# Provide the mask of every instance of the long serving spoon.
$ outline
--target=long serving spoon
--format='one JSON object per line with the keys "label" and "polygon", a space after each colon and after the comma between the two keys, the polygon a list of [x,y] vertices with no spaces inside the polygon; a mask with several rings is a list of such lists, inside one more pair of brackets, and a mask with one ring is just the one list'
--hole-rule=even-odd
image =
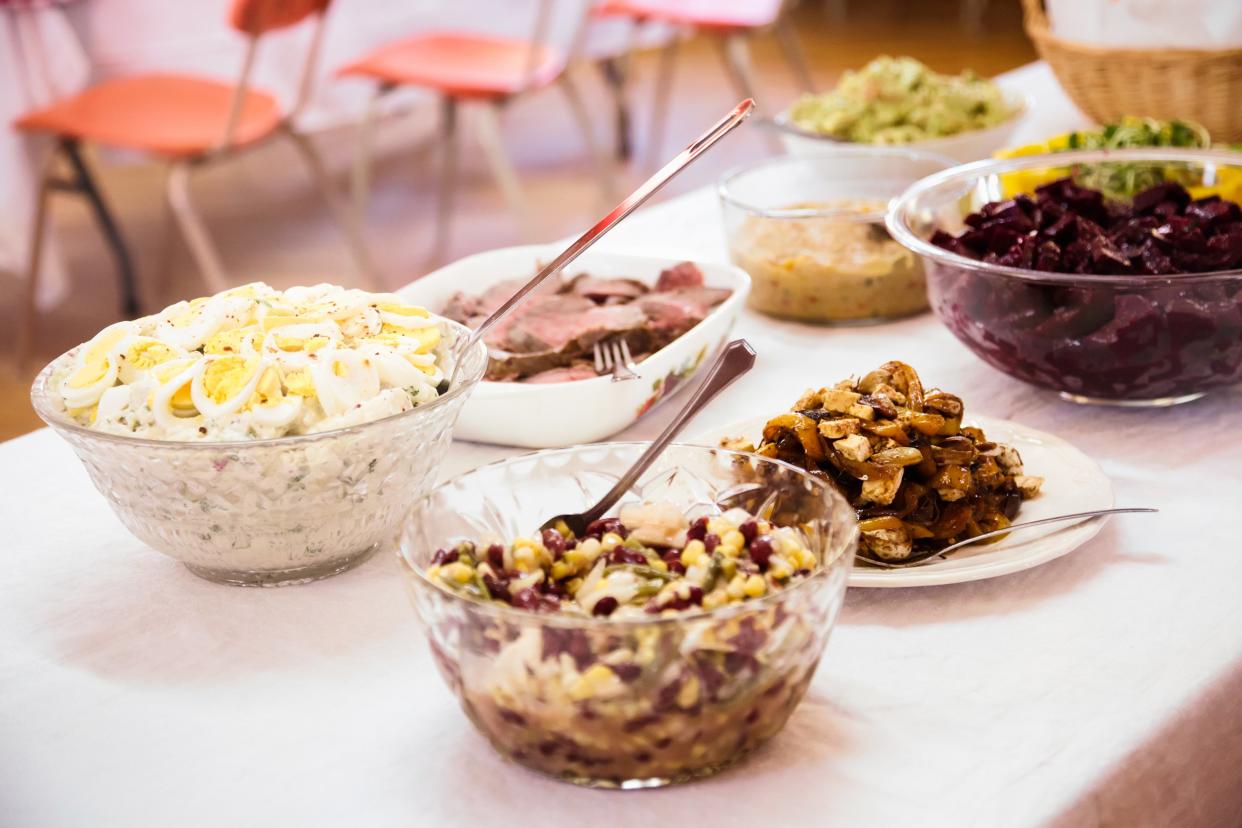
{"label": "long serving spoon", "polygon": [[607,512],[627,491],[695,415],[736,379],[751,369],[757,355],[746,340],[738,339],[731,342],[725,347],[710,368],[692,397],[660,435],[655,439],[634,464],[596,504],[582,513],[557,515],[543,523],[540,529],[555,528],[562,522],[578,537],[585,535],[589,524],[603,517]]}
{"label": "long serving spoon", "polygon": [[453,349],[454,367],[449,379],[450,388],[454,384],[463,358],[493,327],[504,319],[534,290],[549,277],[560,271],[652,196],[686,167],[749,117],[754,107],[754,99],[747,98],[739,103],[732,111],[694,141],[628,196],[547,265],[485,320],[463,343]]}
{"label": "long serving spoon", "polygon": [[958,549],[990,538],[1029,528],[1065,521],[1086,519],[1115,514],[1138,513],[1154,513],[1160,511],[1155,508],[1111,508],[1050,517],[1014,524],[1002,529],[994,530],[980,534],[937,550],[922,552],[903,559],[890,561],[864,553],[860,550],[857,557],[868,565],[885,569],[900,569],[923,564],[934,558],[945,556]]}

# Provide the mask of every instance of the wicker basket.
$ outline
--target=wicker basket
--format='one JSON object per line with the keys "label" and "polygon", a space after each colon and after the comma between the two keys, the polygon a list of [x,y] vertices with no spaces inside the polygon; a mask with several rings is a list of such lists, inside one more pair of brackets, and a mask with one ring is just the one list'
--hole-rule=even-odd
{"label": "wicker basket", "polygon": [[1125,115],[1194,120],[1209,129],[1213,141],[1242,141],[1242,53],[1242,49],[1205,50],[1179,48],[1163,49],[1106,47],[1060,39],[1051,33],[1042,0],[1022,0],[1026,29],[1042,58],[1049,64],[1068,96],[1082,111],[1099,123],[1110,123]]}

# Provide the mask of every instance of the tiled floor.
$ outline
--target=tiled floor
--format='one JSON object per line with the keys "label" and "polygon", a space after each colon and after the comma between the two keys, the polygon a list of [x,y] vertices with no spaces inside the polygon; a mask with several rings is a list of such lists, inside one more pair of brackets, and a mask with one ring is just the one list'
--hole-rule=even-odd
{"label": "tiled floor", "polygon": [[[277,142],[211,171],[194,184],[198,201],[236,279],[264,279],[280,286],[310,281],[349,281],[349,267],[339,234],[310,188],[290,147]],[[818,84],[826,87],[842,71],[881,53],[914,55],[943,72],[971,68],[989,76],[1034,59],[1033,49],[1022,33],[1017,2],[990,2],[980,32],[971,34],[960,24],[954,0],[857,0],[824,4],[803,0],[796,24]],[[593,223],[601,205],[586,154],[558,92],[549,89],[506,112],[505,139],[535,210],[533,238],[523,239],[469,140],[463,147],[463,182],[448,260],[497,246],[562,237]],[[370,242],[388,284],[395,287],[427,272],[433,210],[434,154],[415,151],[435,126],[420,114],[383,124],[366,227]],[[148,310],[204,291],[176,234],[163,232],[163,169],[157,166],[102,166],[100,178],[137,258],[140,292]],[[82,206],[66,199],[57,205],[53,227],[71,273],[73,298],[41,319],[37,347],[40,364],[117,318],[112,265]],[[668,155],[722,114],[735,101],[712,46],[700,38],[681,51],[663,154]],[[28,405],[27,389],[37,366],[14,367],[12,358],[19,276],[0,272],[0,440],[12,437],[39,425]],[[662,198],[710,182],[727,167],[769,152],[760,129],[750,127],[729,139],[667,189]],[[798,91],[773,41],[762,37],[753,45],[762,105],[776,111]],[[646,129],[654,61],[646,54],[635,63],[636,157],[649,158]],[[316,138],[343,183],[352,157],[353,130],[340,130]],[[604,88],[592,66],[576,70],[598,117],[596,125],[601,141],[611,136]],[[619,171],[622,184],[637,184],[646,169],[639,163]],[[845,9],[843,19],[830,14],[829,7]]]}

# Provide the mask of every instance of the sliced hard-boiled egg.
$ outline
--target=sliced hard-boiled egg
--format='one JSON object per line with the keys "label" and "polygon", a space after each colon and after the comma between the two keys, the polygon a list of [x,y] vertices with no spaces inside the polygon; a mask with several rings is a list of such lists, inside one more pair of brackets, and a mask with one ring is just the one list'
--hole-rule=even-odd
{"label": "sliced hard-boiled egg", "polygon": [[433,326],[437,324],[426,309],[418,306],[389,302],[380,302],[376,307],[383,322],[393,328],[415,330]]}
{"label": "sliced hard-boiled egg", "polygon": [[318,399],[325,413],[330,416],[341,414],[370,399],[380,392],[380,378],[374,359],[364,354],[346,350],[329,350],[322,353],[321,359],[310,367]]}
{"label": "sliced hard-boiled egg", "polygon": [[263,333],[257,325],[249,326],[220,331],[208,339],[203,346],[204,353],[208,355],[239,355],[248,356],[257,354],[263,338]]}
{"label": "sliced hard-boiled egg", "polygon": [[262,371],[249,405],[253,421],[258,425],[271,428],[282,428],[294,420],[302,411],[303,399],[302,395],[284,395],[280,370],[275,365],[268,365]]}
{"label": "sliced hard-boiled egg", "polygon": [[193,402],[198,411],[210,420],[235,414],[249,401],[260,378],[264,365],[258,357],[230,356],[207,357],[200,361],[192,378],[190,391]]}
{"label": "sliced hard-boiled egg", "polygon": [[303,367],[315,361],[317,352],[334,347],[342,338],[340,329],[335,323],[325,322],[288,325],[274,329],[264,338],[261,350],[262,356],[283,366],[292,367]]}
{"label": "sliced hard-boiled egg", "polygon": [[155,337],[186,351],[200,348],[214,335],[224,330],[242,326],[237,317],[237,302],[246,303],[244,299],[230,299],[223,297],[215,297],[203,303],[179,303],[167,309],[155,328]]}
{"label": "sliced hard-boiled egg", "polygon": [[316,396],[315,385],[309,369],[303,368],[292,370],[285,370],[282,375],[282,381],[285,391],[289,394],[310,398]]}
{"label": "sliced hard-boiled egg", "polygon": [[378,344],[368,344],[362,348],[361,352],[372,358],[382,382],[388,387],[406,387],[427,382],[427,377],[421,368],[393,349]]}
{"label": "sliced hard-boiled egg", "polygon": [[119,372],[120,354],[125,350],[135,334],[136,327],[133,322],[119,322],[105,328],[84,346],[76,361],[74,369],[60,384],[60,390],[66,407],[72,409],[87,408],[94,405],[108,388],[115,384]]}
{"label": "sliced hard-boiled egg", "polygon": [[441,341],[441,332],[439,326],[435,324],[420,329],[394,328],[390,323],[385,323],[382,330],[381,337],[390,336],[398,337],[396,348],[402,352],[426,353],[434,349]]}
{"label": "sliced hard-boiled egg", "polygon": [[379,334],[383,324],[380,312],[373,307],[363,306],[354,313],[345,318],[337,320],[341,330],[346,337],[357,339],[369,337]]}
{"label": "sliced hard-boiled egg", "polygon": [[155,368],[171,361],[186,358],[189,354],[182,349],[150,336],[135,336],[128,344],[125,350],[119,354],[119,376],[122,383],[133,383],[151,375]]}
{"label": "sliced hard-boiled egg", "polygon": [[167,429],[175,428],[181,420],[194,417],[199,414],[192,396],[192,381],[202,366],[202,360],[193,360],[187,359],[168,363],[156,369],[156,376],[160,383],[149,402],[157,425]]}

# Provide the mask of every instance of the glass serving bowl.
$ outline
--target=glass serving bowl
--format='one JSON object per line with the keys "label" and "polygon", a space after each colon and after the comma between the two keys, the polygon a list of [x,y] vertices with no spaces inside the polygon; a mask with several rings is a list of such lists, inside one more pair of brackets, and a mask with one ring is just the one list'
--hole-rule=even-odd
{"label": "glass serving bowl", "polygon": [[676,444],[667,449],[625,499],[673,502],[694,517],[738,506],[767,515],[777,524],[798,526],[823,565],[799,583],[756,600],[667,617],[616,619],[530,612],[502,604],[477,602],[435,585],[423,575],[437,549],[465,539],[488,544],[530,535],[548,516],[590,507],[647,446],[639,443],[608,443],[534,453],[479,468],[437,488],[417,504],[401,535],[405,579],[438,668],[469,718],[499,753],[535,771],[585,786],[630,788],[655,787],[710,775],[738,760],[778,732],[799,702],[815,670],[839,610],[858,539],[853,509],[829,485],[790,465],[748,454]]}
{"label": "glass serving bowl", "polygon": [[947,158],[904,148],[851,148],[823,157],[784,157],[765,160],[726,174],[718,187],[731,259],[753,277],[749,306],[774,317],[817,323],[844,324],[873,323],[908,316],[928,309],[922,267],[918,258],[892,239],[885,228],[884,217],[890,201],[915,181],[954,164]]}
{"label": "glass serving bowl", "polygon": [[[207,579],[231,585],[276,586],[304,583],[337,574],[364,562],[382,543],[395,541],[399,525],[413,503],[430,488],[450,442],[452,427],[467,397],[480,380],[487,364],[487,350],[482,343],[464,356],[455,387],[428,404],[377,421],[316,434],[237,442],[183,442],[154,440],[97,432],[74,423],[66,414],[53,378],[76,356],[76,347],[48,365],[35,380],[31,396],[36,413],[75,449],[95,485],[124,524],[139,539]],[[458,337],[470,334],[465,327],[447,322]]]}
{"label": "glass serving bowl", "polygon": [[889,213],[888,227],[894,238],[923,258],[933,310],[954,334],[988,364],[1017,379],[1055,391],[1073,402],[1162,407],[1195,399],[1212,389],[1242,381],[1242,271],[1156,276],[1051,273],[992,264],[955,254],[927,241],[936,228],[955,234],[964,229],[963,218],[989,202],[1001,200],[1087,165],[1114,164],[1104,169],[1119,175],[1145,176],[1154,183],[1175,179],[1192,191],[1223,186],[1235,201],[1242,168],[1242,155],[1228,152],[1144,149],[1067,152],[972,163],[930,176],[907,189]]}

